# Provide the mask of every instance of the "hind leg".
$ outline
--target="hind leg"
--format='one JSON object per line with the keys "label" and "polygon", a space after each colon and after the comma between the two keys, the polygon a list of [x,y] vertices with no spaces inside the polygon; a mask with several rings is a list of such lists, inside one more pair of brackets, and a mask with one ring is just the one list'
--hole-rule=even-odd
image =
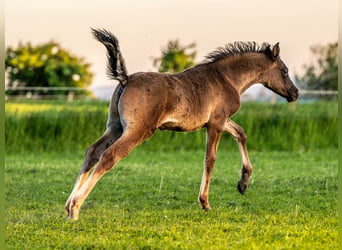
{"label": "hind leg", "polygon": [[106,150],[98,164],[95,167],[92,173],[72,198],[69,209],[69,215],[68,219],[72,219],[74,220],[78,219],[79,210],[85,200],[95,185],[103,175],[111,169],[116,165],[118,161],[127,156],[130,151],[135,147],[145,140],[150,137],[153,133],[148,133],[144,131],[126,131],[115,143]]}
{"label": "hind leg", "polygon": [[224,130],[229,133],[232,134],[238,143],[242,161],[241,178],[239,182],[238,183],[238,191],[243,195],[248,186],[249,179],[251,175],[253,168],[251,163],[250,162],[247,149],[246,140],[247,142],[247,137],[244,131],[239,125],[232,121],[233,120],[228,119],[225,124]]}
{"label": "hind leg", "polygon": [[85,157],[79,174],[73,189],[65,205],[65,209],[68,214],[69,211],[70,203],[74,195],[80,188],[86,180],[90,172],[93,167],[99,160],[101,156],[105,151],[109,147],[121,136],[122,132],[122,128],[119,117],[116,122],[112,122],[112,123],[107,129],[103,136],[99,139],[87,149]]}

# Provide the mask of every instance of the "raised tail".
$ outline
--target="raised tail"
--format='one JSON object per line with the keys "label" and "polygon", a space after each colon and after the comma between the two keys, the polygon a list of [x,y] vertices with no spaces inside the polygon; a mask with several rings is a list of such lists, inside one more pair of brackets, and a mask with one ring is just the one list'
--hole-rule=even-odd
{"label": "raised tail", "polygon": [[119,46],[118,39],[110,32],[104,29],[93,29],[92,27],[92,32],[95,38],[102,43],[106,47],[107,51],[108,64],[107,69],[107,73],[110,78],[114,79],[119,81],[121,85],[125,85],[127,82],[128,76],[127,71],[124,60],[120,51]]}

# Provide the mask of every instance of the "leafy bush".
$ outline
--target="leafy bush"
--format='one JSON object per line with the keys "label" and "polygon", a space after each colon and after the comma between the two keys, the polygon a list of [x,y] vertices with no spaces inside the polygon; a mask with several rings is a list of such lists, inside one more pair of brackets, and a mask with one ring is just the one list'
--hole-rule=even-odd
{"label": "leafy bush", "polygon": [[[41,45],[33,46],[29,43],[25,44],[20,43],[17,48],[8,47],[6,51],[5,65],[8,76],[8,83],[9,87],[85,87],[91,84],[93,75],[89,70],[90,64],[85,62],[83,58],[77,57],[71,54],[57,43],[52,41]],[[21,90],[11,90],[6,92],[9,94],[19,94]],[[38,94],[42,95],[51,94],[49,91],[40,90]],[[54,94],[62,94],[58,93],[54,92]]]}

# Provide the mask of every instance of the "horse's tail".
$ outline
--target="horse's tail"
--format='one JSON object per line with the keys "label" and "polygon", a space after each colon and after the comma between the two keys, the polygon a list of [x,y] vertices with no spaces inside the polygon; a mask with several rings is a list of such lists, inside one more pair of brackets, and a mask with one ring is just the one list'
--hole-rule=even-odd
{"label": "horse's tail", "polygon": [[110,78],[114,79],[119,81],[122,86],[124,86],[127,82],[128,76],[127,71],[124,60],[120,51],[119,46],[118,39],[110,32],[104,29],[92,29],[92,32],[95,38],[102,43],[106,47],[108,55],[107,54],[108,60],[107,73]]}

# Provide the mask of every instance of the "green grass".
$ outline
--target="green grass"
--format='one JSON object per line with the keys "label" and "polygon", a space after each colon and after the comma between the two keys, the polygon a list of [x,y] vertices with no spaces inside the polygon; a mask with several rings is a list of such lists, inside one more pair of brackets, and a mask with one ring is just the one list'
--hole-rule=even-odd
{"label": "green grass", "polygon": [[[30,151],[49,151],[84,150],[104,133],[108,110],[108,102],[82,102],[66,103],[61,101],[47,102],[36,101],[32,102],[6,102],[6,153],[15,152],[20,153]],[[308,150],[318,148],[337,148],[337,102],[319,102],[317,103],[298,103],[294,108],[286,103],[281,103],[271,106],[267,103],[243,103],[241,110],[231,118],[244,128],[248,137],[248,148],[252,150],[285,150]],[[150,141],[146,146],[151,150],[177,150],[181,149],[188,150],[194,150],[203,149],[205,142],[205,130],[189,133],[165,132],[157,131]],[[235,146],[235,142],[225,133],[220,143],[228,146]]]}
{"label": "green grass", "polygon": [[198,207],[197,198],[202,175],[205,144],[205,130],[192,133],[157,132],[152,138],[137,148],[114,169],[102,178],[83,205],[79,221],[66,221],[64,211],[64,204],[71,191],[83,160],[85,149],[104,133],[108,109],[108,102],[23,101],[19,102],[8,101],[6,105],[6,164],[5,168],[6,222],[6,249],[86,249],[90,248],[109,249],[337,249],[337,102],[298,103],[295,107],[282,103],[271,106],[266,103],[245,103],[233,119],[245,129],[248,137],[248,146],[254,170],[249,187],[244,196],[239,194],[236,187],[240,176],[241,160],[236,142],[227,133],[222,137],[210,188],[210,202],[213,210],[206,212]]}
{"label": "green grass", "polygon": [[102,178],[81,208],[79,221],[66,221],[64,213],[64,204],[72,188],[83,159],[83,152],[7,154],[6,162],[6,249],[67,249],[71,248],[142,249],[327,249],[337,249],[337,148],[306,151],[267,151],[263,152],[251,151],[250,156],[255,169],[249,187],[244,196],[240,195],[236,188],[241,164],[237,146],[231,149],[221,145],[213,174],[210,196],[210,200],[213,210],[206,212],[200,209],[196,201],[202,175],[204,150],[149,151],[147,144],[138,147],[114,169]]}

